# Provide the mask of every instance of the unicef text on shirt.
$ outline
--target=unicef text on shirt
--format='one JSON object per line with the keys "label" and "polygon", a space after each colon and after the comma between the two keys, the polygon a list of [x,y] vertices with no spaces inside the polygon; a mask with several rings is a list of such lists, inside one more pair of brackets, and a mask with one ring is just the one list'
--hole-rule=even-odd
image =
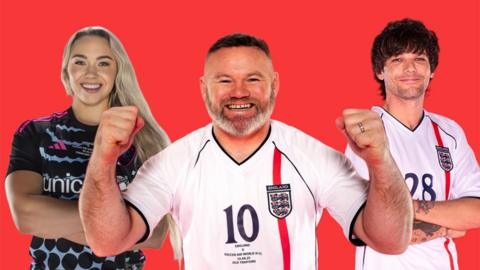
{"label": "unicef text on shirt", "polygon": [[60,193],[64,194],[73,193],[79,194],[83,183],[83,178],[71,176],[68,173],[65,178],[61,178],[57,176],[52,178],[47,175],[49,174],[44,174],[43,188],[45,192]]}

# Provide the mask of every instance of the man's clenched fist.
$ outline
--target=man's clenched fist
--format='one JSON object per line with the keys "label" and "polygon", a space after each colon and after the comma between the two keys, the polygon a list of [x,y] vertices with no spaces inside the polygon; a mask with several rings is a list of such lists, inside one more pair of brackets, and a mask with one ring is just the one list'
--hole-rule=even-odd
{"label": "man's clenched fist", "polygon": [[110,163],[115,163],[120,155],[127,150],[131,145],[137,132],[143,127],[144,121],[138,114],[138,108],[131,106],[124,106],[120,107],[113,107],[107,110],[102,114],[99,126],[97,132],[94,144],[94,154],[105,162]]}
{"label": "man's clenched fist", "polygon": [[367,162],[367,164],[378,164],[385,160],[386,156],[389,155],[388,143],[383,123],[379,115],[373,111],[361,109],[345,109],[341,117],[337,118],[336,123],[337,127],[345,134],[353,151]]}

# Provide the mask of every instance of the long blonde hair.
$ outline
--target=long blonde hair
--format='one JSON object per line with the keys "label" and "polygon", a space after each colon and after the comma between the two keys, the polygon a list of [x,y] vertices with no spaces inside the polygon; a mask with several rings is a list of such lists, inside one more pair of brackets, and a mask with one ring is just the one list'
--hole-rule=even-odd
{"label": "long blonde hair", "polygon": [[[137,107],[139,111],[139,115],[145,120],[145,125],[137,134],[133,143],[136,149],[138,161],[142,163],[150,157],[164,149],[171,142],[165,132],[159,125],[153,116],[139,86],[133,66],[122,44],[116,36],[106,28],[98,26],[94,26],[81,29],[74,33],[69,40],[64,49],[62,63],[61,78],[68,95],[73,96],[74,94],[70,86],[70,80],[67,69],[72,47],[75,42],[82,37],[87,36],[97,36],[106,39],[109,43],[111,49],[117,64],[117,73],[114,86],[110,95],[109,102],[109,107],[133,105]],[[162,235],[164,236],[169,228],[170,234],[170,239],[174,252],[175,258],[179,260],[182,258],[182,243],[179,231],[171,215],[167,214],[160,222],[159,226],[163,229]]]}

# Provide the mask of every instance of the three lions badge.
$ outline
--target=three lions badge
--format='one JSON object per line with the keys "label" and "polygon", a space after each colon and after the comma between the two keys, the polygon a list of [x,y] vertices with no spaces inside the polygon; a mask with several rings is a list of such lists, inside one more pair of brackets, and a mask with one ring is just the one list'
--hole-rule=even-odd
{"label": "three lions badge", "polygon": [[443,170],[447,172],[452,170],[453,168],[453,163],[451,155],[448,147],[446,147],[436,146],[437,154],[440,166]]}
{"label": "three lions badge", "polygon": [[268,201],[269,210],[272,215],[277,218],[280,219],[287,217],[291,213],[292,209],[291,191],[290,184],[282,184],[280,185],[272,185],[266,186]]}

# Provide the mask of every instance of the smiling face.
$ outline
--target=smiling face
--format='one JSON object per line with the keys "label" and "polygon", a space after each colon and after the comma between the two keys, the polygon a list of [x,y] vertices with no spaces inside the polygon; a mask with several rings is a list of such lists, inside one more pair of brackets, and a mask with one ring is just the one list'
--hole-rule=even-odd
{"label": "smiling face", "polygon": [[267,124],[273,111],[276,95],[278,91],[278,74],[274,72],[272,62],[263,51],[255,47],[236,47],[222,48],[208,56],[205,64],[204,75],[201,79],[201,90],[206,106],[215,126],[234,136],[246,136],[251,134]]}
{"label": "smiling face", "polygon": [[385,81],[386,99],[393,98],[407,100],[411,100],[421,98],[423,97],[433,75],[430,70],[431,70],[428,57],[423,53],[403,53],[397,56],[393,56],[386,60],[382,73],[377,74],[377,79]]}
{"label": "smiling face", "polygon": [[90,107],[93,106],[101,106],[107,109],[110,94],[114,86],[115,80],[117,73],[117,65],[108,41],[104,38],[92,35],[82,37],[75,41],[71,49],[70,56],[68,62],[67,71],[69,79],[70,87],[73,93],[73,104],[78,105]]}

